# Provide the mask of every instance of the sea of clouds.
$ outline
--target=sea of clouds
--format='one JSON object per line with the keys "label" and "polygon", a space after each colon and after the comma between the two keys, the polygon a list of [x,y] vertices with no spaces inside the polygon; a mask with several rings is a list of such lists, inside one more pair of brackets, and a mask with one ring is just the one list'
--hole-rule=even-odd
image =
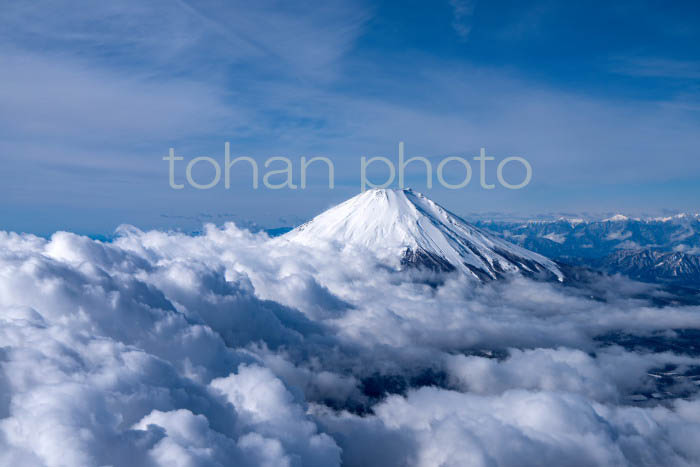
{"label": "sea of clouds", "polygon": [[370,251],[327,243],[311,249],[228,225],[209,226],[198,236],[121,227],[115,240],[106,243],[62,231],[49,238],[0,232],[0,465],[15,466],[414,466],[641,465],[689,466],[700,464],[700,400],[694,380],[676,377],[661,388],[658,375],[666,370],[679,374],[700,366],[700,357],[680,346],[659,348],[621,346],[604,337],[619,333],[674,341],[678,329],[700,329],[700,307],[676,304],[665,289],[616,277],[595,277],[575,286],[513,278],[480,285],[457,273],[427,280],[417,272],[399,272],[377,262]]}

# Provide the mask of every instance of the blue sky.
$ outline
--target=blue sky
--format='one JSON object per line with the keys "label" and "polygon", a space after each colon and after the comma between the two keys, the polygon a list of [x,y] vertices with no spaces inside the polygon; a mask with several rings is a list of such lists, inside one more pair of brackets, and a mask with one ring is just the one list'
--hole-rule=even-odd
{"label": "blue sky", "polygon": [[[475,156],[481,146],[498,159],[517,154],[528,159],[533,167],[533,182],[520,191],[480,189],[475,177],[465,190],[434,189],[427,193],[459,214],[496,211],[525,215],[550,212],[639,213],[700,209],[700,5],[696,2],[538,2],[491,2],[447,0],[443,2],[157,2],[15,2],[4,5],[0,25],[0,229],[46,233],[61,229],[106,235],[122,222],[144,227],[196,229],[202,220],[252,222],[267,226],[297,223],[358,192],[360,156],[396,156],[398,141],[405,141],[407,156],[422,155],[438,161],[446,155]],[[187,159],[207,155],[222,161],[224,141],[230,141],[233,155],[249,155],[262,162],[270,156],[327,156],[336,163],[336,189],[329,191],[319,173],[311,173],[309,189],[292,191],[252,190],[246,174],[235,175],[231,189],[171,191],[165,161],[169,146]],[[407,181],[418,190],[426,191],[421,172],[410,170]]]}

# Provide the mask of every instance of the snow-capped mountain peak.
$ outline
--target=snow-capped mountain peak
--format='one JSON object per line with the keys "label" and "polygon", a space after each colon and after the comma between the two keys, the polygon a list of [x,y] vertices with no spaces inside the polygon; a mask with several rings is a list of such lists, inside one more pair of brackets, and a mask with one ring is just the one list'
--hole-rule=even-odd
{"label": "snow-capped mountain peak", "polygon": [[501,239],[468,223],[423,195],[411,190],[373,189],[360,194],[324,212],[309,222],[284,235],[286,240],[312,246],[318,245],[320,241],[334,243],[340,246],[349,245],[365,248],[387,263],[400,268],[416,266],[445,271],[460,270],[481,280],[494,279],[509,273],[520,273],[553,277],[562,280],[563,276],[556,264],[547,258]]}
{"label": "snow-capped mountain peak", "polygon": [[629,220],[629,217],[626,216],[622,214],[616,214],[612,216],[612,217],[604,219],[603,222],[623,222]]}

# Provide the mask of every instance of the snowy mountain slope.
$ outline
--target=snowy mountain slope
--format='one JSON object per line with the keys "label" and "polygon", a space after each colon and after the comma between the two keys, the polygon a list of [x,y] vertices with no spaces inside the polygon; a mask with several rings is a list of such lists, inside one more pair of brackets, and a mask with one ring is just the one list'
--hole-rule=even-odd
{"label": "snowy mountain slope", "polygon": [[620,273],[639,280],[655,282],[664,281],[695,286],[700,285],[700,256],[678,252],[667,252],[651,249],[644,249],[640,250],[619,250],[605,257],[590,262],[591,267],[610,273]]}
{"label": "snowy mountain slope", "polygon": [[400,268],[415,266],[441,271],[460,270],[481,280],[495,279],[509,273],[521,273],[532,276],[555,277],[562,281],[563,275],[554,262],[540,255],[505,241],[466,222],[419,193],[409,190],[374,189],[356,196],[326,211],[307,223],[284,235],[283,239],[313,247],[322,242],[330,242],[342,248],[349,245],[365,248],[390,265]]}
{"label": "snowy mountain slope", "polygon": [[548,257],[568,262],[584,259],[597,259],[613,254],[618,250],[637,250],[651,248],[667,252],[680,251],[688,253],[700,253],[700,214],[680,214],[662,218],[637,219],[619,215],[604,220],[584,221],[577,219],[562,219],[550,221],[479,221],[474,225],[495,233],[500,237]]}

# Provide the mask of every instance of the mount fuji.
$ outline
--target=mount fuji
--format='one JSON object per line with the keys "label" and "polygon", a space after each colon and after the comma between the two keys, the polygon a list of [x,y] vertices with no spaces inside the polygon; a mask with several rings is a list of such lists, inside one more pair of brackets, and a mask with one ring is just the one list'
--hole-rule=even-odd
{"label": "mount fuji", "polygon": [[515,273],[541,278],[563,280],[564,276],[556,264],[545,257],[508,242],[470,224],[425,196],[410,189],[372,189],[358,195],[322,213],[310,221],[285,234],[283,239],[310,247],[315,247],[322,243],[331,243],[341,250],[349,246],[367,250],[384,263],[397,269],[422,268],[437,272],[460,271],[481,281],[493,280]]}

